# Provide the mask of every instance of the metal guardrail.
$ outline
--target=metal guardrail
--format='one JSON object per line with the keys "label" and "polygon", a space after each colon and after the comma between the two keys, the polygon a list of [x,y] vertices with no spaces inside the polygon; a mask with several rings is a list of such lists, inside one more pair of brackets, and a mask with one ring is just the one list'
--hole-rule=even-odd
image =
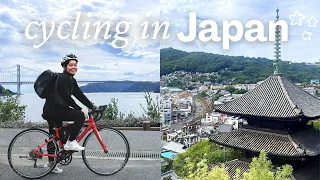
{"label": "metal guardrail", "polygon": [[[120,158],[125,156],[125,154],[124,152],[120,152],[114,151],[110,153],[106,154],[102,151],[88,151],[90,152],[86,152],[87,156],[91,158],[106,158],[106,159],[114,157],[115,158]],[[131,152],[130,153],[130,158],[153,159],[159,159],[161,158],[161,154],[160,152],[148,151],[133,151]],[[81,153],[78,152],[73,154],[74,157],[81,157]]]}
{"label": "metal guardrail", "polygon": [[[115,150],[111,151],[106,154],[103,150],[90,150],[86,151],[87,158],[100,159],[107,159],[122,158],[126,155],[124,151],[119,151]],[[131,151],[130,154],[130,158],[145,159],[159,159],[161,158],[161,154],[160,152],[152,151]],[[30,148],[28,147],[20,147],[20,149],[17,149],[14,151],[12,156],[27,155],[29,154],[30,150]],[[82,156],[81,152],[75,152],[73,155],[73,157],[77,158],[81,158]],[[1,150],[0,149],[0,154],[6,154],[6,152],[1,152]]]}
{"label": "metal guardrail", "polygon": [[115,129],[122,130],[129,130],[144,131],[160,131],[160,127],[150,127],[150,121],[143,121],[143,127],[114,127]]}

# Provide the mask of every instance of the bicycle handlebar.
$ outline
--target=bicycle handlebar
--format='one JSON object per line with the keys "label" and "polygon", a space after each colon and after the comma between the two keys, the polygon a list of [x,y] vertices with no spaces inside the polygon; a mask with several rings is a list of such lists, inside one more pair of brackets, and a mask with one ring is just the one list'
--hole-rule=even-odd
{"label": "bicycle handlebar", "polygon": [[89,116],[90,116],[92,115],[96,123],[98,121],[102,118],[103,114],[103,111],[109,106],[107,105],[102,105],[100,106],[95,108],[88,111]]}

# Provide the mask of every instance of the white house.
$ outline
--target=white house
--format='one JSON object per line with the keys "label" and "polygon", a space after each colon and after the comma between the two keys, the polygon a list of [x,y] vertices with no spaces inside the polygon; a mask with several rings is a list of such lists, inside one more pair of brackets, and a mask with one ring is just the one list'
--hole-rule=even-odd
{"label": "white house", "polygon": [[221,113],[212,113],[210,114],[206,113],[206,118],[201,120],[202,125],[203,124],[208,123],[215,123],[219,122],[221,115]]}
{"label": "white house", "polygon": [[162,124],[167,124],[171,122],[172,118],[172,101],[173,101],[171,97],[165,97],[160,99],[160,108],[161,118]]}
{"label": "white house", "polygon": [[170,142],[166,144],[162,147],[163,149],[164,150],[171,151],[179,153],[183,153],[187,151],[184,149],[183,150],[184,145],[176,142],[170,141],[172,142]]}
{"label": "white house", "polygon": [[194,144],[200,141],[201,140],[200,136],[197,135],[199,134],[189,134],[185,136],[184,137],[184,142],[187,148],[188,147],[189,147]]}

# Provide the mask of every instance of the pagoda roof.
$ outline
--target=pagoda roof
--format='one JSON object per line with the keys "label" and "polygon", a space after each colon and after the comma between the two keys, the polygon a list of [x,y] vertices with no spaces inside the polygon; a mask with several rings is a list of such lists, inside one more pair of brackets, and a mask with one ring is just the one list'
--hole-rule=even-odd
{"label": "pagoda roof", "polygon": [[290,119],[300,117],[306,117],[309,119],[314,119],[320,116],[320,99],[306,92],[284,77],[279,75],[272,75],[254,89],[246,93],[242,96],[224,104],[215,106],[215,110],[222,113],[239,116],[247,116],[271,118],[279,118]]}
{"label": "pagoda roof", "polygon": [[267,152],[270,155],[285,157],[290,158],[295,158],[307,156],[314,156],[320,154],[319,131],[320,130],[310,129],[293,134],[282,134],[271,132],[262,131],[249,129],[237,129],[239,130],[234,130],[228,133],[220,133],[210,136],[209,139],[213,142],[224,146],[241,149],[253,152],[259,152],[263,150]]}

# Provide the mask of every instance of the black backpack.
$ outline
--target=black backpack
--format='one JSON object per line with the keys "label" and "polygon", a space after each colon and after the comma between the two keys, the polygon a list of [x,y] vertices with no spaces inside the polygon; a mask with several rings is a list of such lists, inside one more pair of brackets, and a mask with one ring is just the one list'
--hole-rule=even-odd
{"label": "black backpack", "polygon": [[50,94],[53,94],[55,85],[55,82],[58,76],[58,73],[55,73],[50,70],[47,70],[45,71],[39,75],[37,79],[34,84],[34,89],[36,93],[39,97],[43,99],[49,97]]}

